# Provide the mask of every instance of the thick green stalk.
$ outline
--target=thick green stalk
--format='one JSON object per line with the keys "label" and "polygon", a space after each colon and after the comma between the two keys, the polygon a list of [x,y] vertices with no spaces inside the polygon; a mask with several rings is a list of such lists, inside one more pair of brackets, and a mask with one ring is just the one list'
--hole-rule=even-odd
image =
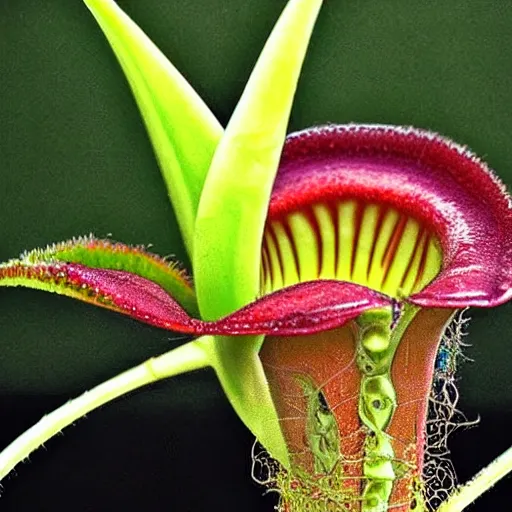
{"label": "thick green stalk", "polygon": [[210,364],[214,369],[226,395],[237,414],[273,458],[277,460],[285,467],[289,467],[290,463],[287,449],[265,374],[259,355],[259,349],[264,337],[256,335],[242,337],[216,336],[214,343],[210,345],[212,349]]}
{"label": "thick green stalk", "polygon": [[[193,267],[196,292],[202,317],[206,320],[216,320],[252,302],[260,292],[261,245],[271,191],[282,151],[293,99],[303,61],[316,18],[323,0],[290,0],[269,37],[216,151],[203,188],[195,226]],[[215,369],[229,400],[242,420],[271,454],[286,468],[289,464],[288,453],[258,354],[263,336],[247,336],[242,339],[218,337],[215,344]]]}

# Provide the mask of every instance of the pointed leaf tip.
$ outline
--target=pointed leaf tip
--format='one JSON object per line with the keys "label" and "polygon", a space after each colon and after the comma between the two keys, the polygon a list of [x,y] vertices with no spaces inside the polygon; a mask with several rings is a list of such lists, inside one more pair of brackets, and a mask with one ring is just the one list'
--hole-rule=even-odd
{"label": "pointed leaf tip", "polygon": [[[174,262],[170,262],[148,251],[142,246],[130,246],[120,243],[86,236],[50,245],[43,249],[37,249],[25,252],[18,260],[12,260],[0,266],[0,285],[9,286],[24,286],[43,289],[75,297],[74,290],[66,292],[66,281],[61,282],[57,287],[52,278],[52,273],[56,268],[61,272],[66,272],[68,264],[75,263],[93,269],[104,269],[124,271],[146,279],[157,284],[192,315],[197,315],[197,305],[193,288],[185,272]],[[76,298],[86,301],[87,297],[77,296]]]}
{"label": "pointed leaf tip", "polygon": [[184,310],[156,283],[125,271],[91,268],[80,264],[59,262],[28,264],[19,261],[0,266],[0,286],[22,286],[60,294],[118,312],[152,325],[182,332],[194,332],[193,322]]}
{"label": "pointed leaf tip", "polygon": [[377,308],[394,308],[393,300],[364,286],[346,282],[323,280],[302,283],[270,294],[218,321],[206,322],[190,317],[180,305],[157,284],[127,271],[88,267],[80,264],[55,262],[31,264],[18,260],[0,266],[0,286],[22,286],[57,293],[121,313],[148,324],[169,330],[198,335],[206,334],[240,336],[251,334],[299,335],[312,333],[336,328],[355,318],[365,311]]}
{"label": "pointed leaf tip", "polygon": [[187,249],[192,255],[193,231],[198,205],[206,174],[223,129],[212,113],[185,79],[136,24],[111,0],[84,0],[87,6],[93,14],[108,40],[125,74],[142,115],[161,169],[180,227]]}
{"label": "pointed leaf tip", "polygon": [[194,272],[201,312],[204,318],[214,320],[254,300],[259,291],[260,250],[269,199],[283,144],[293,99],[302,64],[317,15],[322,4],[322,0],[291,0],[278,21],[263,50],[214,156],[202,194],[196,224],[194,248]]}

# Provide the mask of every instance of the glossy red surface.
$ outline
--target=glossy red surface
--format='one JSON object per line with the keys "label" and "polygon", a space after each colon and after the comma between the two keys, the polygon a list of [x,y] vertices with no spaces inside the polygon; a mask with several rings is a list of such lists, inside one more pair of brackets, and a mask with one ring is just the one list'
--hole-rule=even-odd
{"label": "glossy red surface", "polygon": [[489,168],[467,149],[431,132],[410,128],[376,125],[330,125],[310,129],[291,135],[287,140],[273,191],[269,212],[269,219],[278,218],[311,204],[343,198],[358,198],[369,202],[388,205],[417,219],[433,230],[441,242],[443,253],[443,267],[437,278],[420,292],[410,297],[408,301],[423,306],[438,307],[493,306],[506,302],[512,297],[512,201],[501,182]]}

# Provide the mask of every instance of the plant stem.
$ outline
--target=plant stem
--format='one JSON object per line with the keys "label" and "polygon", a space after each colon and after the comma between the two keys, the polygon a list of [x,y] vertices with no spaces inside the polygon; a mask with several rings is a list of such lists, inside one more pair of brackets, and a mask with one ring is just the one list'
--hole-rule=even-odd
{"label": "plant stem", "polygon": [[457,489],[448,500],[439,507],[438,512],[459,512],[465,509],[465,507],[472,503],[486,491],[492,487],[496,483],[512,471],[512,446],[482,470],[463,486]]}
{"label": "plant stem", "polygon": [[210,362],[208,346],[211,342],[212,337],[206,336],[185,344],[162,355],[155,357],[108,380],[78,397],[69,401],[44,417],[16,439],[0,453],[0,480],[4,478],[17,464],[27,458],[31,453],[64,428],[83,416],[106,403],[138,388],[162,379],[209,366]]}

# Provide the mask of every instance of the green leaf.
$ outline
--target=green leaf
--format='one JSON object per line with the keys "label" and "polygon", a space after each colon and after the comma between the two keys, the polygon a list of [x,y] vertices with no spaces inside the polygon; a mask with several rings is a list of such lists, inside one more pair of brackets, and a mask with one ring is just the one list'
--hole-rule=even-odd
{"label": "green leaf", "polygon": [[[253,301],[259,293],[261,243],[270,195],[286,133],[288,120],[300,70],[315,20],[321,5],[321,0],[291,0],[276,25],[259,59],[216,152],[204,186],[196,222],[193,265],[196,288],[202,317],[207,320],[215,320]],[[246,336],[241,339],[217,336],[213,345],[212,364],[230,402],[242,420],[274,458],[286,467],[290,464],[287,448],[258,353],[264,338],[260,336]]]}
{"label": "green leaf", "polygon": [[284,141],[293,98],[313,26],[322,2],[321,0],[291,0],[278,21],[264,48],[215,154],[204,185],[196,221],[193,262],[196,287],[200,310],[204,319],[215,320],[251,302],[259,294],[261,245],[268,204]]}
{"label": "green leaf", "polygon": [[81,283],[74,279],[70,280],[67,271],[70,263],[76,263],[92,269],[107,269],[125,271],[153,282],[162,288],[194,317],[197,313],[197,305],[193,288],[185,273],[175,262],[171,262],[148,252],[141,246],[133,247],[107,240],[96,239],[90,236],[54,244],[43,249],[36,249],[25,253],[19,258],[0,265],[0,286],[23,286],[57,293],[118,310],[109,300],[98,299],[97,295],[102,291],[93,292],[86,282]]}
{"label": "green leaf", "polygon": [[84,0],[102,29],[118,59],[126,76],[143,117],[173,205],[187,249],[192,256],[193,229],[203,184],[215,150],[223,131],[221,126],[208,108],[184,78],[136,24],[111,0]]}

